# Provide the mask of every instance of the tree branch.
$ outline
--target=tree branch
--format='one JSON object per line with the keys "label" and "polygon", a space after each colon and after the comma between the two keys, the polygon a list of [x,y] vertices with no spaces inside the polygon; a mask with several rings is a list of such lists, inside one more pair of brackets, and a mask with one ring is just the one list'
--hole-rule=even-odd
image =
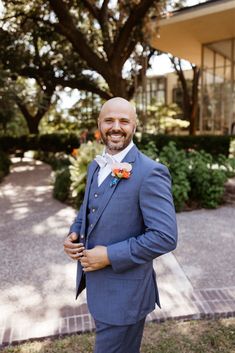
{"label": "tree branch", "polygon": [[55,90],[55,86],[53,85],[47,85],[45,91],[44,89],[42,99],[39,105],[38,110],[35,116],[35,119],[38,121],[42,120],[41,119],[49,109],[51,105],[51,99],[53,94]]}
{"label": "tree branch", "polygon": [[131,12],[124,25],[121,29],[115,41],[113,48],[112,57],[112,61],[116,64],[118,63],[119,57],[126,49],[130,44],[130,36],[133,31],[135,27],[140,25],[148,10],[158,1],[160,0],[141,0],[139,4],[135,6],[135,7]]}
{"label": "tree branch", "polygon": [[59,21],[57,24],[53,24],[55,29],[69,40],[73,46],[75,50],[87,63],[89,67],[93,69],[102,75],[105,79],[109,76],[111,76],[111,71],[107,73],[107,63],[102,59],[91,49],[86,40],[82,32],[78,30],[74,24],[73,19],[69,12],[65,3],[61,0],[48,0]]}
{"label": "tree branch", "polygon": [[89,0],[80,0],[80,1],[84,6],[90,13],[95,19],[97,19],[98,23],[100,20],[100,12],[99,8],[96,7],[94,3]]}
{"label": "tree branch", "polygon": [[198,100],[198,92],[199,94],[198,89],[199,81],[201,72],[200,68],[196,66],[192,66],[193,71],[192,94],[191,93],[192,97],[192,101],[195,102],[199,101]]}
{"label": "tree branch", "polygon": [[41,69],[42,67],[41,62],[41,58],[39,52],[38,43],[38,39],[35,33],[33,33],[33,42],[35,50],[35,57],[33,59],[35,65],[39,65],[37,66]]}
{"label": "tree branch", "polygon": [[[176,61],[176,57],[170,57],[169,55],[169,58],[171,61],[178,76],[183,89],[185,99],[186,98],[190,103],[190,97],[188,91],[187,83],[185,78],[180,59],[178,59],[178,63],[177,64]],[[178,67],[177,65],[178,64]]]}
{"label": "tree branch", "polygon": [[70,79],[58,78],[54,78],[53,81],[57,86],[68,87],[74,89],[82,90],[91,92],[92,93],[99,95],[102,98],[106,100],[112,98],[113,96],[112,94],[105,91],[99,88],[96,84],[91,81],[83,79]]}
{"label": "tree branch", "polygon": [[109,58],[112,44],[110,39],[108,25],[108,11],[107,13],[109,0],[104,0],[100,9],[93,4],[90,0],[81,0],[81,1],[84,6],[89,12],[98,22],[100,26],[103,38],[103,41],[104,49],[107,55],[107,58]]}
{"label": "tree branch", "polygon": [[128,46],[125,51],[124,51],[120,57],[120,65],[122,65],[123,66],[126,61],[130,56],[134,50],[138,41],[137,39],[138,35],[138,28],[133,35],[130,41]]}
{"label": "tree branch", "polygon": [[17,18],[23,16],[25,16],[25,12],[19,12],[19,13],[9,16],[8,16],[1,18],[0,17],[0,21],[4,21],[3,22],[7,21],[11,19]]}
{"label": "tree branch", "polygon": [[31,114],[29,112],[26,106],[27,105],[24,105],[22,101],[18,95],[15,95],[15,101],[20,110],[27,122],[29,124],[32,118],[33,118]]}
{"label": "tree branch", "polygon": [[[104,17],[106,16],[109,2],[111,1],[109,0],[103,0],[103,2],[101,8],[101,14],[104,14]],[[101,19],[102,17],[103,15],[101,15]]]}
{"label": "tree branch", "polygon": [[108,6],[109,0],[104,0],[101,7],[100,14],[99,22],[101,27],[102,34],[103,40],[104,49],[107,55],[107,58],[111,58],[110,57],[112,51],[113,43],[111,43],[110,35],[109,30],[108,11]]}
{"label": "tree branch", "polygon": [[69,87],[73,89],[84,90],[86,90],[95,94],[96,94],[105,99],[110,99],[112,96],[112,94],[101,89],[97,86],[95,82],[93,82],[87,77],[78,78],[74,79],[70,78],[67,79],[63,77],[58,77],[52,76],[44,78],[47,73],[46,73],[41,70],[39,70],[35,68],[28,67],[23,69],[18,73],[21,75],[25,77],[29,77],[38,80],[38,78],[40,78],[44,80],[49,79],[52,85],[56,86]]}

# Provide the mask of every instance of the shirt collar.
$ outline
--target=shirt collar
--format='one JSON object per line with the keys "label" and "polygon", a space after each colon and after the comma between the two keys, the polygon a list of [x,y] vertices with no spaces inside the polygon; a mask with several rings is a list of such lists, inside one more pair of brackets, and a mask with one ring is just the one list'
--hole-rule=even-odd
{"label": "shirt collar", "polygon": [[[116,162],[120,163],[124,158],[130,150],[134,145],[133,141],[131,141],[127,147],[125,149],[118,153],[114,155],[111,155],[107,153],[107,155],[111,157],[114,161],[115,162]],[[105,150],[104,148],[103,155],[105,154]]]}

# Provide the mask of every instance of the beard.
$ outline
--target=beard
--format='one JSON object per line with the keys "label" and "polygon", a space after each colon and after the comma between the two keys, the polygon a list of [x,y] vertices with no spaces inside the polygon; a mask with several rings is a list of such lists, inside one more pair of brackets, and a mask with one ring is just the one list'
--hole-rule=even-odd
{"label": "beard", "polygon": [[[103,142],[106,146],[109,151],[113,151],[118,152],[116,151],[121,151],[127,147],[131,141],[133,136],[132,135],[128,136],[124,133],[119,131],[118,132],[114,131],[111,131],[107,133],[106,134],[101,131],[101,137]],[[110,137],[112,136],[110,135],[121,135],[120,139],[116,141],[112,141]]]}

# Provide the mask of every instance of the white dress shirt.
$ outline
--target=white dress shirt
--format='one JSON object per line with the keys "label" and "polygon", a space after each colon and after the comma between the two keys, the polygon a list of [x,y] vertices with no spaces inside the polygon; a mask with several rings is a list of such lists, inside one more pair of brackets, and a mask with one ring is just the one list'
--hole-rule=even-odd
{"label": "white dress shirt", "polygon": [[[107,155],[113,160],[113,163],[117,163],[116,162],[120,163],[124,158],[133,146],[134,144],[132,140],[130,143],[125,149],[118,153],[114,155],[111,155],[107,153],[105,153],[105,148],[102,154],[102,156]],[[106,166],[100,169],[98,173],[98,185],[99,187],[102,183],[112,171],[111,169],[111,165],[110,164],[106,164]]]}

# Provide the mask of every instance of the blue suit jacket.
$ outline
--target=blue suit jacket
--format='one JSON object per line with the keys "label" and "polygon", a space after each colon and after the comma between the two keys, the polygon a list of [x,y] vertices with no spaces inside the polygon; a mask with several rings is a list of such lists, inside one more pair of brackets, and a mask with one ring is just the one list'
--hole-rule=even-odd
{"label": "blue suit jacket", "polygon": [[116,185],[107,189],[97,212],[96,219],[91,230],[86,233],[86,215],[90,184],[94,173],[98,167],[97,163],[94,161],[89,165],[87,182],[83,204],[74,222],[70,228],[70,232],[75,232],[80,235],[80,241],[85,242],[87,248],[92,248],[97,245],[106,245],[111,265],[103,269],[84,274],[78,261],[77,274],[77,295],[84,289],[84,275],[86,277],[87,298],[89,310],[94,318],[105,323],[117,325],[125,325],[134,323],[140,320],[155,308],[155,303],[160,305],[155,273],[152,264],[153,259],[175,249],[177,241],[177,226],[171,190],[171,180],[168,170],[165,166],[150,159],[140,152],[134,145],[124,159],[124,161],[132,164],[132,173],[129,179],[120,179]]}

